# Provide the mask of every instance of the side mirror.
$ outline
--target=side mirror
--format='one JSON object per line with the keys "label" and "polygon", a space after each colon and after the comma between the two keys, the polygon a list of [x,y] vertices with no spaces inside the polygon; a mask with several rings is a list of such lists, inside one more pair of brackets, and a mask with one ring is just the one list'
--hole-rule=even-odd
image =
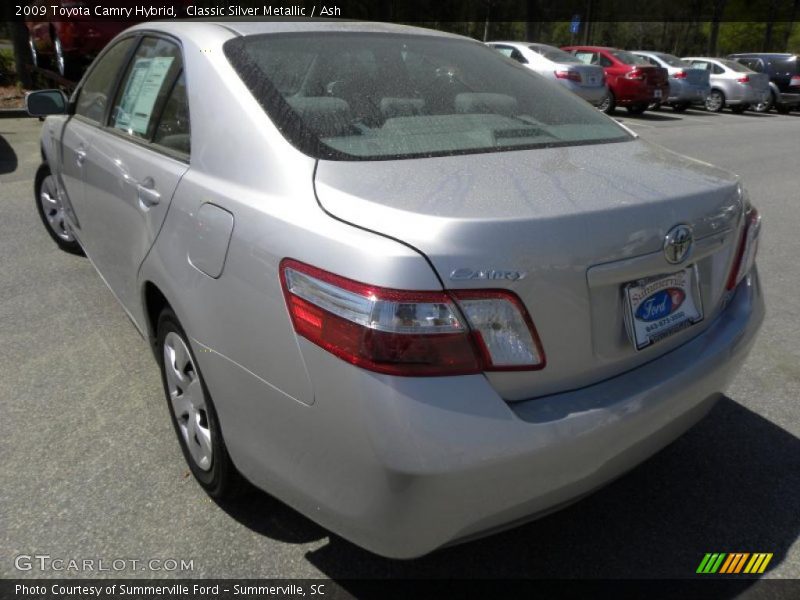
{"label": "side mirror", "polygon": [[44,117],[50,115],[67,113],[68,100],[62,91],[54,89],[30,92],[26,95],[25,102],[27,112],[32,116],[39,117]]}

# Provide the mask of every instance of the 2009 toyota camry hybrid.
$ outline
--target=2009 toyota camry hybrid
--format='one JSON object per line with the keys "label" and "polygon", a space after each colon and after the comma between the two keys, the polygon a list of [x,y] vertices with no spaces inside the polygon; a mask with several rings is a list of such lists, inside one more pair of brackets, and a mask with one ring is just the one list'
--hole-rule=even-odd
{"label": "2009 toyota camry hybrid", "polygon": [[214,498],[234,494],[246,479],[352,542],[385,556],[409,558],[555,510],[619,476],[676,439],[708,411],[746,356],[765,314],[755,258],[761,221],[735,175],[646,143],[575,95],[476,41],[422,29],[380,24],[301,22],[171,22],[139,24],[116,37],[96,60],[69,100],[52,89],[28,95],[29,112],[47,117],[40,142],[44,161],[35,179],[36,205],[52,238],[63,249],[86,254],[156,354],[178,443],[198,483]]}

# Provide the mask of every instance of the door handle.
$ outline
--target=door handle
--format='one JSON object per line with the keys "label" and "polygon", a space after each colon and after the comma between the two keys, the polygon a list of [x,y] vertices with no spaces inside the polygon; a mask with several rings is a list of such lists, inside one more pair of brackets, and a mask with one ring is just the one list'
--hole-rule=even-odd
{"label": "door handle", "polygon": [[76,164],[79,168],[82,167],[85,160],[87,154],[85,150],[79,148],[75,153],[76,157],[75,155]]}
{"label": "door handle", "polygon": [[161,195],[155,188],[154,180],[150,177],[148,177],[142,182],[136,184],[137,195],[141,205],[145,208],[149,208],[159,203]]}

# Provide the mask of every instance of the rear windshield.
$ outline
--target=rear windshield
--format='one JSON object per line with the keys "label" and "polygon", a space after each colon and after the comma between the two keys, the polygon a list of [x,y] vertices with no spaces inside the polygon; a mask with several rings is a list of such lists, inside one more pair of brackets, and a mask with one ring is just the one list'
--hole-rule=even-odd
{"label": "rear windshield", "polygon": [[528,47],[533,51],[541,55],[545,58],[555,63],[574,64],[583,64],[583,62],[574,56],[556,47],[545,45],[532,45]]}
{"label": "rear windshield", "polygon": [[667,54],[659,53],[655,55],[669,66],[673,67],[686,68],[691,68],[691,65],[677,57]]}
{"label": "rear windshield", "polygon": [[735,72],[746,72],[748,73],[753,72],[752,70],[738,62],[733,60],[723,59],[718,59],[719,62],[731,70]]}
{"label": "rear windshield", "polygon": [[379,160],[621,141],[632,139],[629,133],[583,100],[482,44],[473,41],[431,36],[340,32],[316,33],[255,35],[232,39],[224,45],[227,58],[284,136],[303,152],[318,158],[345,160]]}
{"label": "rear windshield", "polygon": [[649,61],[642,57],[626,51],[620,50],[612,50],[608,52],[613,55],[616,59],[627,65],[650,65]]}

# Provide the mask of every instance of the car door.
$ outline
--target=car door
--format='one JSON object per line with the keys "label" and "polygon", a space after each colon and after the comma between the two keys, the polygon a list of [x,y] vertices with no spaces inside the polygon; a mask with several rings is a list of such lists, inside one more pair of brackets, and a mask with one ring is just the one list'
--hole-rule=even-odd
{"label": "car door", "polygon": [[171,38],[147,35],[143,37],[134,52],[121,79],[105,126],[97,131],[85,166],[85,194],[92,204],[93,212],[85,218],[92,230],[91,258],[109,286],[129,312],[139,299],[137,280],[138,270],[158,233],[177,185],[189,166],[190,137],[188,101],[181,49],[178,42]]}
{"label": "car door", "polygon": [[85,161],[90,152],[95,134],[104,121],[107,110],[113,96],[113,89],[121,71],[124,67],[136,40],[132,38],[125,38],[108,47],[94,63],[72,100],[74,112],[62,130],[60,164],[56,174],[60,189],[64,192],[63,199],[68,219],[76,236],[88,254],[92,256],[92,232],[84,228],[86,218],[94,209],[92,203],[85,193]]}

